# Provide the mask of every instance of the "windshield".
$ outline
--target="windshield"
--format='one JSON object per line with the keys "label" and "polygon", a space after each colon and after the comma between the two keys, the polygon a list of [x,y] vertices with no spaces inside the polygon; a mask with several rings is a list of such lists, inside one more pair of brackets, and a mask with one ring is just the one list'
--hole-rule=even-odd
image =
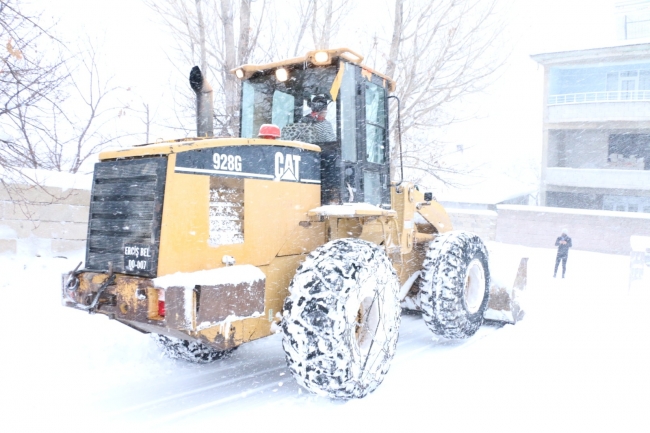
{"label": "windshield", "polygon": [[255,77],[243,82],[242,101],[241,138],[257,138],[260,125],[274,123],[281,128],[281,139],[317,143],[333,142],[337,140],[337,127],[336,98],[339,86],[333,86],[337,73],[336,66],[318,68],[289,70],[289,78],[281,83],[273,73]]}

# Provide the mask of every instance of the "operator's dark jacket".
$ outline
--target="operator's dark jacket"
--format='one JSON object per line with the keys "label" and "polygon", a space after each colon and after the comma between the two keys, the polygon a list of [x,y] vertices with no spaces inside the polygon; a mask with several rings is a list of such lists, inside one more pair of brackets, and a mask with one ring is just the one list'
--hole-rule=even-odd
{"label": "operator's dark jacket", "polygon": [[[561,236],[556,239],[555,245],[558,246],[558,250],[557,255],[559,257],[567,257],[568,255],[569,248],[572,247],[572,242],[570,237],[565,234],[562,234]],[[563,239],[566,243],[567,244],[560,244],[560,243]]]}

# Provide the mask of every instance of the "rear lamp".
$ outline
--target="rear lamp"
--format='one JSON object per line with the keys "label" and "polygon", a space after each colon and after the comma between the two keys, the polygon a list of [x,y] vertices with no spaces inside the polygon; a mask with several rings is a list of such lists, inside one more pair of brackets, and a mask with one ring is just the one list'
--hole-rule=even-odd
{"label": "rear lamp", "polygon": [[277,68],[275,72],[276,79],[281,82],[283,82],[287,81],[288,77],[288,73],[287,69],[283,68]]}
{"label": "rear lamp", "polygon": [[327,63],[329,60],[329,56],[328,52],[324,51],[319,51],[314,54],[314,59],[315,63],[324,64],[322,63]]}
{"label": "rear lamp", "polygon": [[164,290],[157,290],[158,294],[158,315],[162,317],[166,316],[165,315],[165,297]]}
{"label": "rear lamp", "polygon": [[235,72],[235,76],[236,74],[237,78],[242,79],[244,78],[244,71],[242,69],[237,69]]}

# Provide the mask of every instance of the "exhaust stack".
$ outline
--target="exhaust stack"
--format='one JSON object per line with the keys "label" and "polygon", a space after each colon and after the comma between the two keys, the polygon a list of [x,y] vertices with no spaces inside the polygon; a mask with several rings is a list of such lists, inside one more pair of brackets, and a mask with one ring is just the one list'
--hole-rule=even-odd
{"label": "exhaust stack", "polygon": [[190,73],[189,79],[190,85],[196,94],[196,104],[197,134],[198,137],[214,137],[213,120],[213,89],[203,75],[199,67],[194,65]]}

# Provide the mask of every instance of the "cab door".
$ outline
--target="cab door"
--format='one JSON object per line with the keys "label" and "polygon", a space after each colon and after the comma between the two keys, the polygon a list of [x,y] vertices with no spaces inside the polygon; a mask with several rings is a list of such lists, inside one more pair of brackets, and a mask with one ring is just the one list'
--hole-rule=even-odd
{"label": "cab door", "polygon": [[360,86],[362,91],[360,97],[362,103],[364,124],[360,132],[362,136],[361,156],[359,166],[361,172],[359,178],[364,202],[376,205],[390,204],[389,184],[389,174],[390,168],[388,146],[388,133],[386,89],[381,85],[377,83],[377,77],[372,76],[373,80],[369,80],[362,76]]}
{"label": "cab door", "polygon": [[344,202],[364,202],[379,206],[383,204],[390,205],[389,179],[390,167],[388,143],[387,93],[384,80],[355,65],[346,64],[341,89],[341,157],[343,168],[343,182],[341,196]]}

